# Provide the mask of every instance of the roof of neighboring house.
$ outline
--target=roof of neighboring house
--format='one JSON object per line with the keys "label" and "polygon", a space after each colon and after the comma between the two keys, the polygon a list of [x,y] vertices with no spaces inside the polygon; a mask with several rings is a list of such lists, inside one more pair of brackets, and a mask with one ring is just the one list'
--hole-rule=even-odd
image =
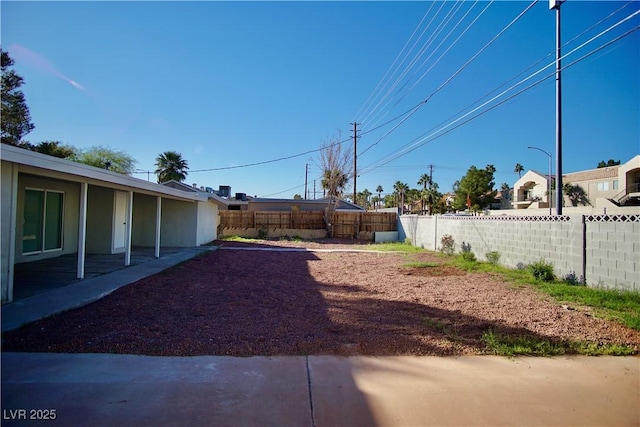
{"label": "roof of neighboring house", "polygon": [[[199,188],[185,184],[181,182],[173,180],[165,182],[162,185],[184,191],[195,193],[204,198],[207,198],[221,204],[228,205],[230,204],[230,200],[221,197],[214,193],[208,191],[202,190]],[[244,203],[239,201],[238,201],[238,203]]]}
{"label": "roof of neighboring house", "polygon": [[200,201],[208,200],[197,193],[189,193],[176,189],[123,174],[36,152],[5,144],[0,144],[1,161],[11,162],[19,165],[19,172],[42,176],[55,177],[70,181],[81,182],[113,188],[120,189],[124,191],[134,190],[137,192],[183,200]]}
{"label": "roof of neighboring house", "polygon": [[618,175],[618,170],[619,166],[610,166],[608,167],[600,168],[589,170],[570,173],[564,174],[563,177],[565,179],[572,182],[591,181],[595,180],[611,178],[616,178]]}
{"label": "roof of neighboring house", "polygon": [[[330,202],[330,198],[314,199],[284,199],[262,198],[252,198],[249,203],[279,203],[302,204],[327,204]],[[347,201],[340,199],[339,202],[340,205],[345,206],[354,210],[359,210],[363,211],[366,210],[362,207]],[[344,210],[344,208],[338,208],[338,210]]]}

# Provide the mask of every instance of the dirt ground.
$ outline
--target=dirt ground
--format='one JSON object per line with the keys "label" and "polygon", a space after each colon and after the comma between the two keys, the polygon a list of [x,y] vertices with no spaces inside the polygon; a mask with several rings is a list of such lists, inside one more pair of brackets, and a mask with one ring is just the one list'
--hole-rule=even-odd
{"label": "dirt ground", "polygon": [[[589,310],[558,304],[527,287],[517,287],[487,273],[468,273],[442,264],[442,258],[430,253],[407,254],[309,251],[257,251],[238,248],[305,247],[315,249],[349,249],[362,242],[325,240],[320,242],[266,241],[262,243],[218,242],[222,248],[125,287],[90,305],[30,324],[3,336],[3,351],[110,353],[187,356],[192,355],[231,355],[235,356],[324,354],[345,355],[454,355],[483,354],[487,350],[480,336],[488,330],[507,335],[524,335],[556,341],[569,340],[625,344],[640,349],[640,332],[594,317]],[[433,267],[411,268],[404,265],[416,261],[434,263]]]}

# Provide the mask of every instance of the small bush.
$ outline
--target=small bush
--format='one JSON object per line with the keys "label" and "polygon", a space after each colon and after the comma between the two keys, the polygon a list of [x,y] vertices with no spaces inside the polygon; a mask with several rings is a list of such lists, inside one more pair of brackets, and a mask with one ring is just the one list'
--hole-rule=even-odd
{"label": "small bush", "polygon": [[268,231],[265,227],[258,229],[258,238],[261,239],[265,239],[268,235]]}
{"label": "small bush", "polygon": [[440,251],[445,254],[448,255],[453,255],[455,251],[455,241],[453,237],[450,235],[446,234],[442,236],[441,241],[441,246]]}
{"label": "small bush", "polygon": [[578,277],[575,273],[573,271],[563,277],[563,280],[566,284],[576,286],[582,286],[586,285],[585,281],[583,276]]}
{"label": "small bush", "polygon": [[474,253],[469,251],[463,251],[461,254],[461,256],[464,261],[471,262],[477,262],[476,257]]}
{"label": "small bush", "polygon": [[491,264],[498,264],[500,257],[501,256],[499,252],[495,251],[492,251],[485,254],[487,261]]}
{"label": "small bush", "polygon": [[461,247],[461,252],[464,253],[470,253],[471,251],[471,245],[463,241]]}
{"label": "small bush", "polygon": [[407,237],[404,239],[404,243],[408,245],[412,245],[412,240],[408,237]]}
{"label": "small bush", "polygon": [[535,279],[546,282],[552,282],[555,278],[553,265],[547,262],[543,258],[541,260],[531,264],[527,267]]}

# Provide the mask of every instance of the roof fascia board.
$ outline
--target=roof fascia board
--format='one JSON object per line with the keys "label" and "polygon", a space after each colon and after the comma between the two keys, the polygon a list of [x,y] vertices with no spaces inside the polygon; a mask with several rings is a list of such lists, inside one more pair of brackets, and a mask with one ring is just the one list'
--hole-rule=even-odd
{"label": "roof fascia board", "polygon": [[158,196],[168,197],[181,200],[200,201],[207,200],[194,193],[188,193],[184,191],[163,186],[126,175],[93,167],[68,160],[62,159],[3,144],[0,152],[2,160],[19,164],[19,172],[78,182],[86,182],[95,185],[119,189]]}

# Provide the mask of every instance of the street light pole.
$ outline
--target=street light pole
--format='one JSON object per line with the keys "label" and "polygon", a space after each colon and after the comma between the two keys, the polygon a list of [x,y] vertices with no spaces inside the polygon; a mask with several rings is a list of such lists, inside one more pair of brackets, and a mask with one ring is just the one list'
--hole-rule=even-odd
{"label": "street light pole", "polygon": [[[549,215],[552,216],[552,202],[551,204],[552,196],[551,188],[552,172],[552,155],[548,152],[538,147],[528,146],[527,149],[534,149],[542,152],[548,156],[549,160],[549,169],[547,181],[547,200],[549,207]],[[557,186],[556,189],[557,192]]]}
{"label": "street light pole", "polygon": [[562,215],[563,196],[562,185],[562,126],[561,81],[561,20],[560,7],[563,0],[549,0],[549,7],[556,10],[556,99],[556,211],[557,215]]}

